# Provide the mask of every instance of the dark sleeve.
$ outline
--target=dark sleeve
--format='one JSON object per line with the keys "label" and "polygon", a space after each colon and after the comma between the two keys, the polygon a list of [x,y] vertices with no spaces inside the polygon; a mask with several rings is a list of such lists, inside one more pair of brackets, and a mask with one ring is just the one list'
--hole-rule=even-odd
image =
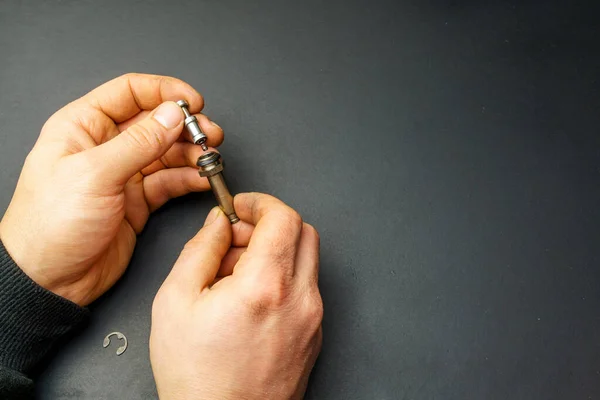
{"label": "dark sleeve", "polygon": [[48,352],[59,338],[87,319],[89,311],[43,288],[30,279],[14,262],[0,240],[0,399],[16,399],[31,398],[33,394],[33,382],[27,375]]}

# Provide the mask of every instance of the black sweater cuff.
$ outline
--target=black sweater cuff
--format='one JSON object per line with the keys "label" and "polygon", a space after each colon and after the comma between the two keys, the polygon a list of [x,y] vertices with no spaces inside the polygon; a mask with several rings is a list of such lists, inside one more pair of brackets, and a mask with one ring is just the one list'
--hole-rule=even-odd
{"label": "black sweater cuff", "polygon": [[88,318],[89,311],[41,287],[32,280],[17,266],[0,241],[0,365],[27,374],[47,353],[57,339],[65,334],[74,327]]}

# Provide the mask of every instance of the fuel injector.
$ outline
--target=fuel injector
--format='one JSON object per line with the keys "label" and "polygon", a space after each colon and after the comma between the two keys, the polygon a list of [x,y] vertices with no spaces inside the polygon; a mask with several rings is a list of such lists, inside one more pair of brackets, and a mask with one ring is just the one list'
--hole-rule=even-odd
{"label": "fuel injector", "polygon": [[176,104],[180,106],[185,116],[184,125],[185,125],[192,140],[194,144],[200,145],[204,151],[208,150],[206,143],[207,137],[202,131],[199,125],[196,117],[192,115],[189,111],[189,104],[184,100],[179,100]]}

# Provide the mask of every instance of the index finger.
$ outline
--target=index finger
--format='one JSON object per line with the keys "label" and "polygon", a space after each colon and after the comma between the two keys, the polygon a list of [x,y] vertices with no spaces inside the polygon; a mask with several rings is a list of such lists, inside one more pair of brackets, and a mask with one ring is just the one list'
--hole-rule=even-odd
{"label": "index finger", "polygon": [[153,110],[165,101],[186,100],[189,104],[190,113],[198,113],[204,106],[203,98],[195,89],[185,82],[175,78],[166,76],[130,73],[123,75],[108,82],[91,91],[75,102],[83,102],[88,105],[99,110],[110,118],[116,123],[120,123],[129,119],[143,110]]}
{"label": "index finger", "polygon": [[248,256],[255,257],[263,257],[275,262],[278,267],[288,270],[293,273],[294,266],[297,249],[301,234],[303,222],[298,213],[281,201],[272,196],[258,193],[245,193],[234,196],[234,207],[238,216],[242,221],[255,225],[247,250]]}

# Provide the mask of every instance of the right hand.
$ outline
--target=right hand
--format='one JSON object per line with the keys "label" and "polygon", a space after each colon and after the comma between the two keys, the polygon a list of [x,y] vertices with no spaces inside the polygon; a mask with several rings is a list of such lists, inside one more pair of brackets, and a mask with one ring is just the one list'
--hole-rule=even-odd
{"label": "right hand", "polygon": [[235,209],[241,221],[232,226],[223,212],[216,208],[210,213],[203,228],[186,246],[154,299],[150,343],[150,357],[160,399],[298,399],[304,395],[309,375],[321,348],[323,306],[318,287],[319,239],[315,229],[302,221],[297,213],[280,201],[268,195],[250,193],[237,195],[234,200]]}

